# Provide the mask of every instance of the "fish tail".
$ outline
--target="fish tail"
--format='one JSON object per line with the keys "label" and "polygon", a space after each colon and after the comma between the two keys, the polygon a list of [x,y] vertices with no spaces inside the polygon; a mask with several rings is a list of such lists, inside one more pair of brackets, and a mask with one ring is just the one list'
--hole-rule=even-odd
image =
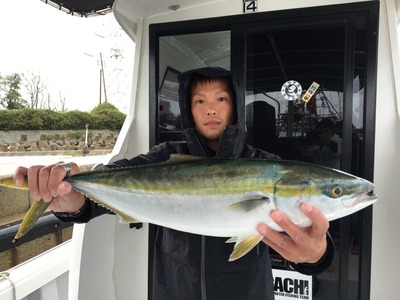
{"label": "fish tail", "polygon": [[17,233],[14,238],[15,242],[20,238],[26,234],[33,226],[36,222],[43,214],[49,206],[52,201],[48,202],[44,202],[43,200],[38,200],[40,201],[34,201],[30,209],[29,209],[22,222]]}
{"label": "fish tail", "polygon": [[13,179],[13,177],[0,178],[0,185],[10,188],[23,189],[25,190],[28,189],[28,181],[26,175],[25,178],[23,185],[19,186],[16,185]]}
{"label": "fish tail", "polygon": [[[26,214],[21,224],[17,233],[14,238],[14,242],[15,242],[29,231],[37,221],[43,214],[49,206],[51,202],[45,202],[42,200],[38,201],[34,201],[32,205]],[[27,190],[28,188],[28,181],[26,175],[24,182],[21,186],[17,186],[14,181],[12,177],[0,178],[0,185],[10,188],[22,189]]]}

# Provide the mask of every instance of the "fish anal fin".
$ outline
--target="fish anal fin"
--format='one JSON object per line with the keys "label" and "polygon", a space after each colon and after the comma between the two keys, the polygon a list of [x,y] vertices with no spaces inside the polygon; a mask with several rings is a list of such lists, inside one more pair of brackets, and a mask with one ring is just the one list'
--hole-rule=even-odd
{"label": "fish anal fin", "polygon": [[123,222],[130,223],[140,223],[140,221],[130,216],[129,216],[122,212],[117,210],[113,210],[116,214],[120,216]]}
{"label": "fish anal fin", "polygon": [[[240,258],[249,252],[262,240],[263,236],[259,235],[251,235],[253,236],[249,236],[242,238],[238,237],[235,245],[233,251],[230,256],[229,261],[234,261]],[[233,239],[234,238],[230,238],[227,242]]]}
{"label": "fish anal fin", "polygon": [[261,196],[260,198],[252,199],[248,199],[234,203],[229,206],[229,208],[235,211],[242,212],[248,212],[258,208],[259,207],[264,204],[269,202],[269,198],[265,196]]}
{"label": "fish anal fin", "polygon": [[89,195],[85,195],[88,197],[99,205],[113,212],[119,216],[121,218],[122,222],[131,223],[139,223],[140,221],[134,218],[119,210],[112,207],[93,197]]}

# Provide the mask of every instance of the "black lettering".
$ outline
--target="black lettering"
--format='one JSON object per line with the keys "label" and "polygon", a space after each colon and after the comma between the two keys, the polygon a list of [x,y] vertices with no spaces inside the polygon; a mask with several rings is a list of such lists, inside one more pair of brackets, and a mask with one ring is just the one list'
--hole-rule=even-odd
{"label": "black lettering", "polygon": [[257,10],[257,0],[252,1],[248,1],[247,0],[243,1],[243,12],[250,12],[248,11],[256,12]]}
{"label": "black lettering", "polygon": [[277,292],[282,292],[284,291],[283,287],[282,278],[280,277],[275,277],[274,284],[274,291]]}
{"label": "black lettering", "polygon": [[293,280],[290,278],[286,278],[284,281],[284,291],[287,293],[293,293]]}
{"label": "black lettering", "polygon": [[304,294],[308,295],[308,281],[300,280],[295,280],[294,285],[294,292],[298,294]]}
{"label": "black lettering", "polygon": [[293,289],[294,287],[294,293],[299,294],[303,294],[304,288],[304,281],[302,280],[294,280]]}
{"label": "black lettering", "polygon": [[252,10],[253,12],[257,10],[257,6],[255,1],[250,1],[250,2],[247,6],[247,10]]}

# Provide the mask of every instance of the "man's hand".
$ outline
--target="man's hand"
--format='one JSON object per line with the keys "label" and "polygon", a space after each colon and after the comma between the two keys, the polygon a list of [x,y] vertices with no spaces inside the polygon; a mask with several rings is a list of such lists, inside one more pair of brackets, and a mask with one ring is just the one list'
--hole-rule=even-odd
{"label": "man's hand", "polygon": [[[57,212],[76,212],[82,207],[85,201],[84,195],[72,189],[71,185],[67,182],[63,180],[66,174],[65,169],[57,164],[45,166],[38,165],[27,168],[23,167],[19,167],[17,168],[13,178],[17,186],[21,186],[24,181],[24,177],[27,176],[29,189],[32,199],[37,200],[43,199],[46,203],[54,199],[50,206],[50,209]],[[74,163],[70,163],[72,168],[71,175],[79,173],[79,167]]]}
{"label": "man's hand", "polygon": [[312,224],[310,227],[304,228],[300,228],[290,221],[284,213],[280,211],[275,211],[271,212],[271,218],[284,230],[286,234],[275,231],[265,224],[259,224],[256,229],[264,236],[263,241],[278,253],[286,260],[296,263],[316,263],[322,258],[326,251],[327,246],[326,233],[329,227],[329,222],[321,212],[317,208],[306,202],[301,205],[301,209],[306,216],[311,220]]}

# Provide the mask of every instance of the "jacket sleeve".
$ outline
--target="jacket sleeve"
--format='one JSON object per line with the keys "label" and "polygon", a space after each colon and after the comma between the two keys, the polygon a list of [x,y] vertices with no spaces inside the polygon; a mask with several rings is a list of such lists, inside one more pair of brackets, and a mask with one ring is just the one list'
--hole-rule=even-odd
{"label": "jacket sleeve", "polygon": [[290,263],[290,266],[295,270],[303,274],[308,275],[315,275],[321,273],[327,269],[331,264],[334,258],[334,254],[335,248],[333,240],[328,231],[327,233],[327,247],[326,251],[324,255],[318,262],[313,264],[305,263],[301,263],[297,264],[293,263]]}
{"label": "jacket sleeve", "polygon": [[115,214],[106,208],[103,207],[92,201],[87,197],[85,197],[85,202],[81,208],[77,212],[71,213],[53,212],[54,215],[62,221],[66,222],[79,223],[87,223],[92,219],[98,216],[105,214]]}

